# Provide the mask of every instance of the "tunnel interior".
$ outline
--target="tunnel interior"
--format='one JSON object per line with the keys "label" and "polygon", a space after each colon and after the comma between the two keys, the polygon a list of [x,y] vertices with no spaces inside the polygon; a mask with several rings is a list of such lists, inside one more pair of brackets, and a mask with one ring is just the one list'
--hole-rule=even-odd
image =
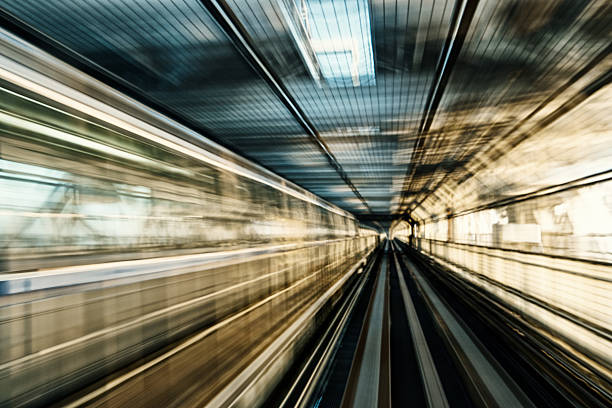
{"label": "tunnel interior", "polygon": [[0,406],[270,406],[295,407],[374,406],[612,406],[612,40],[612,4],[604,0],[52,0],[43,2],[5,1],[0,6]]}

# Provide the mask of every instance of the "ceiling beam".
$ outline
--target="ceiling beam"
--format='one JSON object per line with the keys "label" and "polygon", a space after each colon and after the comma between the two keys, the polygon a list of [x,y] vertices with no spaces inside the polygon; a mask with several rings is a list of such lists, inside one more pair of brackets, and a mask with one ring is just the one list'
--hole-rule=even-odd
{"label": "ceiling beam", "polygon": [[235,47],[245,59],[266,82],[279,99],[286,107],[298,123],[311,138],[314,143],[324,155],[332,168],[337,172],[353,193],[363,204],[368,212],[372,212],[370,207],[353,183],[325,142],[280,80],[270,67],[264,57],[260,54],[246,30],[224,0],[201,0],[201,2],[224,32]]}
{"label": "ceiling beam", "polygon": [[[404,190],[410,190],[410,188],[406,188],[406,184],[411,182],[417,167],[417,163],[420,159],[419,154],[422,150],[426,138],[455,65],[464,42],[475,13],[479,0],[462,0],[456,3],[448,33],[438,61],[435,76],[426,101],[425,111],[421,120],[417,138],[408,169],[404,181]],[[402,195],[400,199],[400,208],[402,208],[405,202],[406,196]]]}

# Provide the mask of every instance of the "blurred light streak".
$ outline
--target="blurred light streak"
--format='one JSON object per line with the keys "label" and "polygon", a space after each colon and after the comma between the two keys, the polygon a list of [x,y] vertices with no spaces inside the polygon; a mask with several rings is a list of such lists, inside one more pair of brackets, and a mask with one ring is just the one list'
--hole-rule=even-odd
{"label": "blurred light streak", "polygon": [[[3,55],[0,55],[0,78],[72,108],[111,124],[122,128],[127,131],[145,138],[153,142],[212,165],[232,172],[270,186],[295,197],[322,207],[329,211],[345,216],[352,217],[352,215],[333,206],[328,205],[308,195],[302,194],[294,190],[269,181],[236,164],[215,156],[204,150],[149,125],[135,118],[117,110],[73,89],[68,88],[64,85],[10,60]],[[54,90],[55,89],[67,91],[66,94],[78,95],[78,100]],[[3,37],[8,35],[5,31],[0,31]],[[146,131],[146,129],[155,130],[157,134]],[[129,121],[120,118],[126,117]]]}

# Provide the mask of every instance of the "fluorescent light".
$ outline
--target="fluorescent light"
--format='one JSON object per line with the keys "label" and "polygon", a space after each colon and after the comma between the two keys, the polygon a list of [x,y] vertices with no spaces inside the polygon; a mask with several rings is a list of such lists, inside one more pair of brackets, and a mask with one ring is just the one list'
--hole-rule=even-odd
{"label": "fluorescent light", "polygon": [[368,0],[278,0],[284,17],[300,54],[313,78],[318,81],[322,77],[332,86],[375,86],[375,75]]}
{"label": "fluorescent light", "polygon": [[321,69],[322,76],[331,84],[339,86],[346,86],[375,85],[375,78],[369,9],[368,0],[305,0],[308,8],[311,41]]}
{"label": "fluorescent light", "polygon": [[290,32],[293,38],[301,56],[311,76],[317,81],[320,79],[319,68],[316,58],[312,49],[310,46],[308,36],[308,26],[293,3],[290,2],[293,0],[277,0],[277,3],[282,14],[288,26]]}

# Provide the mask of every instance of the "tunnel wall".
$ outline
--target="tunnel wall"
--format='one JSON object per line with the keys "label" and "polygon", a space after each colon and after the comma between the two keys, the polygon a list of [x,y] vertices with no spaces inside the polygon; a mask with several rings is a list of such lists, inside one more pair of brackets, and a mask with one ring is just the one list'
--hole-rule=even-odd
{"label": "tunnel wall", "polygon": [[417,227],[410,233],[405,223],[395,224],[397,238],[408,242],[422,254],[446,267],[446,271],[469,282],[525,321],[559,350],[563,361],[592,380],[591,385],[608,387],[612,378],[612,303],[609,296],[612,290],[612,184],[610,163],[612,140],[612,123],[609,119],[609,101],[612,96],[612,87],[608,81],[588,92],[583,89],[596,78],[605,77],[610,64],[602,63],[593,67],[589,74],[561,89],[529,114],[536,124],[510,121],[513,131],[480,149],[474,156],[450,172],[441,167],[426,179],[422,192],[406,199],[409,210],[406,214]]}
{"label": "tunnel wall", "polygon": [[[70,393],[178,340],[206,328],[214,328],[193,347],[162,363],[161,367],[122,385],[115,398],[129,399],[137,394],[139,399],[148,398],[144,405],[158,405],[160,401],[171,402],[180,399],[185,389],[181,383],[195,376],[193,383],[209,384],[199,392],[188,394],[206,400],[219,391],[297,318],[345,275],[350,278],[356,264],[363,261],[376,245],[377,235],[352,239],[342,239],[305,245],[301,248],[260,248],[257,252],[229,251],[222,256],[213,254],[186,257],[173,257],[149,266],[127,261],[104,265],[107,278],[81,284],[13,294],[0,298],[0,387],[1,403],[38,405]],[[330,305],[325,304],[318,319],[311,318],[308,325],[300,329],[303,342],[315,331]],[[75,281],[94,272],[85,267],[73,272]],[[132,276],[123,276],[116,270],[130,267]],[[142,396],[138,390],[145,382],[150,389]]]}
{"label": "tunnel wall", "polygon": [[[394,236],[408,243],[411,238],[413,247],[442,266],[452,273],[484,291],[533,327],[566,355],[574,360],[574,365],[596,374],[594,381],[600,383],[611,380],[612,346],[609,324],[612,314],[610,271],[612,267],[609,249],[610,241],[605,204],[611,190],[612,182],[604,180],[494,207],[420,222],[410,238],[406,225],[397,224]],[[587,224],[577,225],[578,220],[584,220]],[[603,212],[605,217],[593,217]]]}

